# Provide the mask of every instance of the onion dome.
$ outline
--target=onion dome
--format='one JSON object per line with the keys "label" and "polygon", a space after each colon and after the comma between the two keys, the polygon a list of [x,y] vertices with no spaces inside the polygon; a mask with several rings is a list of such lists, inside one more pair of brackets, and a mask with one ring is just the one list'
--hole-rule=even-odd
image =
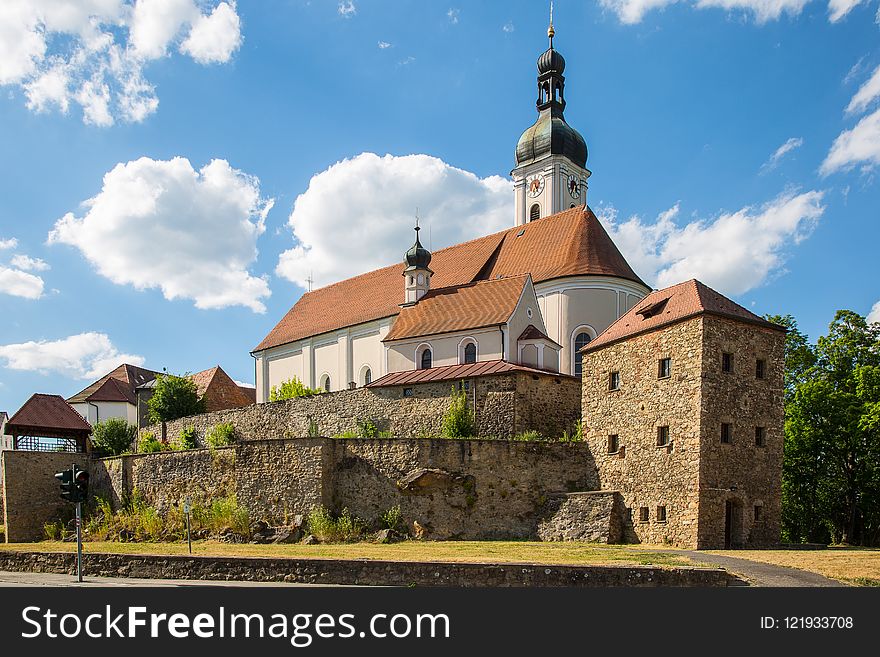
{"label": "onion dome", "polygon": [[404,263],[407,270],[422,269],[427,269],[432,259],[432,254],[422,246],[419,240],[418,233],[421,228],[417,225],[415,226],[416,238],[414,245],[405,253]]}
{"label": "onion dome", "polygon": [[564,71],[565,67],[565,58],[557,51],[554,48],[550,47],[537,59],[537,67],[538,71],[541,75],[553,72],[561,75]]}
{"label": "onion dome", "polygon": [[522,133],[516,148],[516,165],[520,166],[556,154],[564,155],[576,165],[582,168],[586,167],[588,152],[585,141],[578,131],[573,128],[566,122],[561,113],[550,110],[546,110],[541,112],[536,122]]}

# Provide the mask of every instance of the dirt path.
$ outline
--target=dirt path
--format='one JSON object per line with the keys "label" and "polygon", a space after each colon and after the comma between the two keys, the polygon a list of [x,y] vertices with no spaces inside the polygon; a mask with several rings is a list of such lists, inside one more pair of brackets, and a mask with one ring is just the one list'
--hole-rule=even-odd
{"label": "dirt path", "polygon": [[698,551],[679,551],[676,553],[685,555],[697,562],[722,567],[747,579],[751,585],[763,587],[843,587],[848,585],[819,574],[794,568],[780,566],[741,558],[711,554]]}

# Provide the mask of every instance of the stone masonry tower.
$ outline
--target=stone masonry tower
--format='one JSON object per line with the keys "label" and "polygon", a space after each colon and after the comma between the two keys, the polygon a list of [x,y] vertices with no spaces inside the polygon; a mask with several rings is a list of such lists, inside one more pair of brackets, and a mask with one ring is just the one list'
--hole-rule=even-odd
{"label": "stone masonry tower", "polygon": [[512,170],[515,192],[515,225],[520,225],[577,206],[586,204],[587,180],[592,173],[586,168],[587,148],[583,137],[565,121],[563,113],[566,106],[564,95],[564,79],[565,59],[553,46],[554,29],[551,20],[548,35],[551,46],[538,58],[537,97],[536,105],[539,115],[535,123],[522,134],[516,148],[516,167]]}
{"label": "stone masonry tower", "polygon": [[771,545],[780,541],[783,424],[783,380],[785,328],[769,323],[697,281],[692,280],[650,294],[583,349],[583,417],[586,436],[597,466],[601,489],[619,491],[629,512],[634,538],[647,543],[667,543],[698,549]]}

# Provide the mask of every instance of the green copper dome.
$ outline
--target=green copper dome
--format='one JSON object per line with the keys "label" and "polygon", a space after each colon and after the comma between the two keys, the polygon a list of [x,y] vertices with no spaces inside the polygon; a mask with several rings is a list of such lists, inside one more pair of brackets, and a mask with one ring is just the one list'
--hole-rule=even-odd
{"label": "green copper dome", "polygon": [[413,246],[406,252],[404,260],[407,270],[416,269],[427,269],[432,259],[432,254],[420,244],[417,232],[421,229],[417,226],[415,227],[416,235],[416,240]]}
{"label": "green copper dome", "polygon": [[516,162],[517,166],[530,163],[552,155],[561,155],[565,156],[578,166],[585,169],[588,155],[587,147],[585,141],[578,131],[572,128],[565,120],[560,109],[548,108],[541,111],[537,120],[532,126],[525,130],[520,138],[516,148]]}

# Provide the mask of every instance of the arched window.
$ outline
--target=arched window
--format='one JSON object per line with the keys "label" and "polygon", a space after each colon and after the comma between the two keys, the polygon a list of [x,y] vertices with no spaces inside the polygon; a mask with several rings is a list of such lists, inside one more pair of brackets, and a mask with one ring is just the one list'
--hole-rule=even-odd
{"label": "arched window", "polygon": [[472,342],[469,343],[464,346],[464,363],[467,364],[476,363],[477,351],[476,344]]}
{"label": "arched window", "polygon": [[326,392],[330,392],[331,388],[331,380],[329,375],[324,374],[321,379],[321,388]]}
{"label": "arched window", "polygon": [[574,343],[574,368],[573,375],[578,377],[582,376],[582,359],[579,351],[590,342],[592,338],[587,332],[581,332],[576,335]]}
{"label": "arched window", "polygon": [[362,374],[362,384],[365,386],[369,385],[372,381],[372,376],[370,367],[365,367]]}
{"label": "arched window", "polygon": [[540,207],[538,204],[534,204],[530,210],[529,221],[533,221],[540,218]]}
{"label": "arched window", "polygon": [[432,352],[430,348],[427,348],[422,352],[420,361],[421,369],[430,369],[432,366]]}

